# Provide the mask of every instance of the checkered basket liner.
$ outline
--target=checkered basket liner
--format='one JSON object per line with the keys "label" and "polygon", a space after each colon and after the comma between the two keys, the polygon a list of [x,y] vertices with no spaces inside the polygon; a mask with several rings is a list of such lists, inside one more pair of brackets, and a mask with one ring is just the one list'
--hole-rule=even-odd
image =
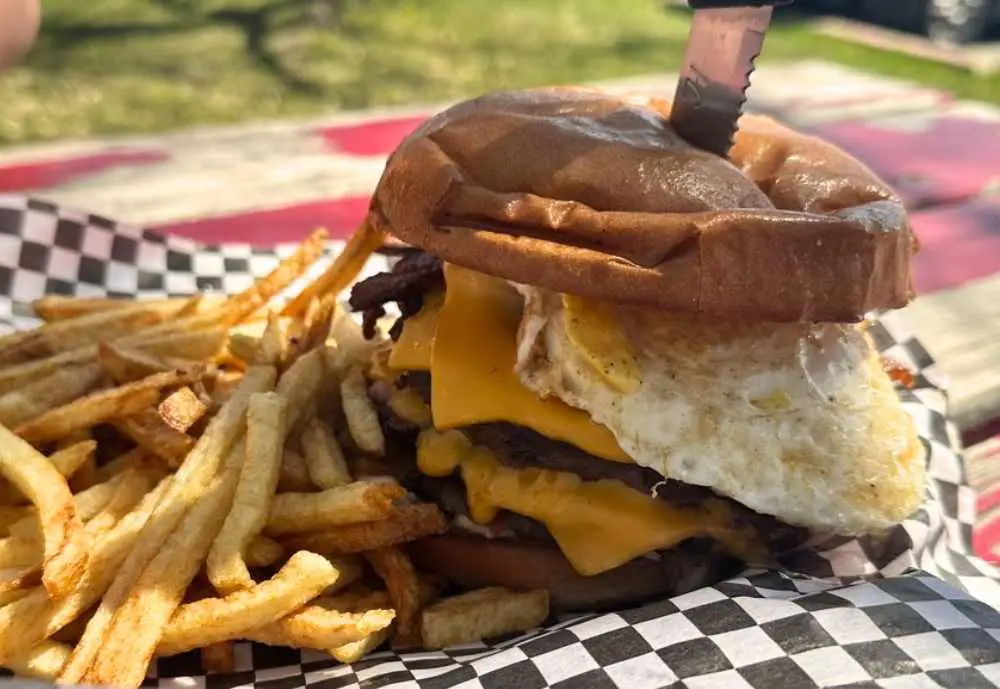
{"label": "checkered basket liner", "polygon": [[[573,616],[523,635],[439,652],[374,654],[351,666],[341,666],[325,654],[247,644],[238,644],[236,673],[204,676],[196,652],[159,660],[151,670],[148,686],[277,689],[305,686],[535,689],[541,687],[645,689],[655,687],[687,687],[691,689],[812,689],[818,687],[995,687],[1000,685],[1000,581],[995,569],[970,553],[976,498],[967,483],[955,429],[947,419],[947,399],[935,361],[912,335],[899,313],[881,315],[871,328],[880,349],[917,372],[915,387],[901,392],[903,404],[917,424],[928,462],[927,502],[901,526],[877,538],[841,539],[785,559],[783,571],[755,571],[691,593],[615,613]],[[294,247],[262,249],[244,245],[204,246],[183,238],[160,236],[95,215],[68,210],[43,201],[0,195],[0,325],[8,330],[36,325],[29,302],[45,294],[155,298],[190,295],[197,290],[236,292],[267,272]],[[386,269],[386,258],[374,257],[365,268],[365,275]]]}

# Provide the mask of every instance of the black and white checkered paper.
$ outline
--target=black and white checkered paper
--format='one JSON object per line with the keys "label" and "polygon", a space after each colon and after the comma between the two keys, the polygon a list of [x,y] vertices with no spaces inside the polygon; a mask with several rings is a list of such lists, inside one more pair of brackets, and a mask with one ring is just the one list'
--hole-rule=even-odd
{"label": "black and white checkered paper", "polygon": [[[348,668],[321,654],[247,644],[238,646],[236,674],[204,676],[194,653],[162,660],[151,671],[149,686],[278,689],[315,685],[324,687],[463,688],[532,689],[538,687],[646,689],[656,687],[686,687],[690,689],[811,689],[816,687],[957,688],[1000,687],[1000,574],[971,553],[976,498],[967,484],[954,428],[947,419],[947,402],[934,361],[908,331],[900,314],[885,314],[872,328],[880,348],[918,373],[915,388],[900,393],[920,432],[928,461],[928,500],[920,511],[895,530],[878,538],[844,539],[785,559],[783,571],[758,571],[678,597],[611,614],[576,616],[521,636],[439,652],[375,654]],[[9,329],[35,326],[29,302],[45,294],[150,298],[188,295],[197,290],[238,291],[269,271],[292,247],[263,250],[245,245],[202,246],[186,239],[158,236],[107,219],[20,197],[0,195],[0,325]],[[385,260],[375,257],[366,268],[366,275],[385,269]]]}

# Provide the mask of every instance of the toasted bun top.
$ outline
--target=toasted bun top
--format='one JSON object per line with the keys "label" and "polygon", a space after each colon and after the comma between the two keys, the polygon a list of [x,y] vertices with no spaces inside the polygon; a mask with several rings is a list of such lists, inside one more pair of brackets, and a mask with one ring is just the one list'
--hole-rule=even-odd
{"label": "toasted bun top", "polygon": [[517,282],[590,297],[641,303],[723,317],[739,316],[779,321],[854,321],[873,309],[901,307],[911,298],[910,258],[916,247],[904,209],[892,191],[862,164],[833,146],[760,117],[744,116],[729,162],[686,144],[666,122],[670,103],[656,99],[634,104],[593,90],[576,88],[503,92],[460,103],[431,118],[401,144],[389,160],[373,200],[370,218],[375,226],[451,262]]}

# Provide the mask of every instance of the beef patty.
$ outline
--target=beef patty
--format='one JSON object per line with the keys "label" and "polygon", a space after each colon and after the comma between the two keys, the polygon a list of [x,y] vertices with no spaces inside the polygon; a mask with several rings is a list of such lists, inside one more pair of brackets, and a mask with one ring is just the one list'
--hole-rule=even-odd
{"label": "beef patty", "polygon": [[[806,530],[790,526],[771,516],[759,514],[739,503],[717,495],[710,489],[663,478],[659,473],[637,464],[607,461],[596,457],[570,444],[554,440],[527,428],[509,423],[485,423],[462,428],[474,444],[484,447],[504,466],[521,469],[534,467],[575,474],[588,481],[607,479],[620,481],[636,490],[680,506],[692,506],[714,498],[729,502],[737,526],[751,525],[772,552],[784,552],[800,545],[809,537]],[[397,339],[404,320],[420,310],[425,293],[444,289],[442,260],[420,251],[407,255],[396,263],[390,272],[370,277],[353,287],[349,303],[354,310],[363,312],[367,336],[373,336],[375,322],[385,314],[384,304],[396,302],[402,314],[389,333],[393,340]],[[416,470],[415,449],[416,431],[404,420],[394,416],[386,404],[380,404],[380,413],[388,438],[393,439],[393,471],[408,489],[435,501],[447,512],[468,517],[464,485],[459,477],[435,478],[422,475]],[[491,526],[494,531],[526,538],[551,539],[543,524],[519,515],[502,512]],[[410,372],[400,378],[396,385],[412,387],[429,405],[431,380],[427,372]]]}

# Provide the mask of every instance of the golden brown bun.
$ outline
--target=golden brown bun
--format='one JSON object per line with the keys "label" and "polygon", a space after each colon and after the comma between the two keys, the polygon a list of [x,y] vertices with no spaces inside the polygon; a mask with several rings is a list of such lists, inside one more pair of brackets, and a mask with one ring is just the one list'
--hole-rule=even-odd
{"label": "golden brown bun", "polygon": [[903,307],[912,296],[910,262],[915,245],[904,208],[893,192],[862,164],[836,148],[760,117],[744,116],[730,162],[689,146],[665,122],[670,103],[657,99],[638,106],[590,89],[548,89],[493,94],[459,104],[431,118],[401,144],[390,158],[372,203],[372,224],[451,262],[517,282],[591,297],[650,304],[724,317],[738,316],[781,321],[806,320],[855,321],[872,309]]}
{"label": "golden brown bun", "polygon": [[678,594],[716,582],[734,573],[735,562],[719,556],[696,556],[670,552],[661,560],[637,559],[613,570],[591,577],[579,575],[555,545],[538,541],[488,539],[472,535],[450,534],[423,539],[409,545],[411,556],[419,569],[441,575],[465,588],[501,586],[517,590],[548,589],[553,611],[572,611],[616,609],[666,595]]}

